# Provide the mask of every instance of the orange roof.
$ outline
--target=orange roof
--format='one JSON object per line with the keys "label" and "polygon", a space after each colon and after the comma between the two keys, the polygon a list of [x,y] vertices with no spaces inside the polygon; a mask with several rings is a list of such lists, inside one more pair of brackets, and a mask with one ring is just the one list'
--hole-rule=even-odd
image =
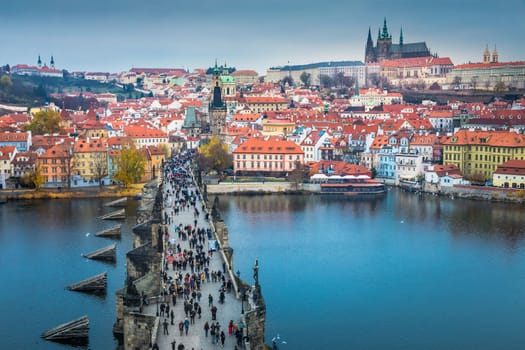
{"label": "orange roof", "polygon": [[503,163],[504,164],[499,165],[495,172],[495,174],[520,175],[525,176],[525,160],[509,160]]}
{"label": "orange roof", "polygon": [[478,130],[474,131],[466,130],[459,130],[447,141],[443,143],[446,145],[483,145],[497,147],[525,147],[525,135],[519,134],[509,131],[490,131]]}
{"label": "orange roof", "polygon": [[273,103],[277,103],[284,104],[288,102],[283,98],[278,96],[245,96],[244,98],[246,102],[247,103],[251,104],[256,103],[267,103],[265,104]]}
{"label": "orange roof", "polygon": [[258,76],[258,73],[254,70],[237,70],[232,73],[231,72],[231,76],[249,75],[252,76]]}
{"label": "orange roof", "polygon": [[254,138],[250,138],[235,149],[233,153],[236,154],[305,154],[302,150],[298,145],[291,141],[278,140],[272,139],[267,139],[269,140]]}
{"label": "orange roof", "polygon": [[79,139],[74,145],[74,153],[83,153],[100,152],[104,152],[106,151],[106,147],[103,141],[103,139],[90,139],[92,140],[84,139]]}
{"label": "orange roof", "polygon": [[356,176],[361,175],[367,175],[372,178],[372,174],[370,170],[364,166],[346,163],[347,162],[337,161],[322,160],[316,163],[310,163],[310,174],[314,174],[321,173],[323,169],[326,170],[330,169],[332,175],[338,175],[342,176],[347,175],[352,175]]}
{"label": "orange roof", "polygon": [[459,65],[455,66],[454,69],[478,69],[487,68],[487,69],[503,67],[510,66],[525,66],[525,61],[519,61],[515,62],[507,62],[485,63],[471,63]]}

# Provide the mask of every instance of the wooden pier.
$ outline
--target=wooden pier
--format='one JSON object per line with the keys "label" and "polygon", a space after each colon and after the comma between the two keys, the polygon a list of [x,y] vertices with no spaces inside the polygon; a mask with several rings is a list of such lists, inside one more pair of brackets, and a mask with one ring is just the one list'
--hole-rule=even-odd
{"label": "wooden pier", "polygon": [[87,254],[83,254],[84,257],[90,259],[98,260],[102,260],[111,262],[115,262],[116,260],[116,243],[113,244]]}
{"label": "wooden pier", "polygon": [[68,290],[75,291],[91,293],[105,293],[107,286],[107,272],[105,272],[100,274],[70,285],[67,288]]}
{"label": "wooden pier", "polygon": [[121,230],[122,224],[118,224],[116,225],[111,227],[100,231],[95,234],[96,236],[103,237],[116,237],[120,238],[121,234]]}
{"label": "wooden pier", "polygon": [[87,316],[83,316],[77,319],[57,326],[43,333],[41,337],[47,340],[66,343],[80,343],[80,344],[88,342],[89,324],[89,320]]}
{"label": "wooden pier", "polygon": [[120,209],[115,211],[114,211],[104,215],[100,216],[99,219],[106,220],[116,220],[125,219],[125,209]]}
{"label": "wooden pier", "polygon": [[118,199],[104,204],[105,207],[126,207],[127,205],[127,197],[123,197],[125,198],[120,198]]}

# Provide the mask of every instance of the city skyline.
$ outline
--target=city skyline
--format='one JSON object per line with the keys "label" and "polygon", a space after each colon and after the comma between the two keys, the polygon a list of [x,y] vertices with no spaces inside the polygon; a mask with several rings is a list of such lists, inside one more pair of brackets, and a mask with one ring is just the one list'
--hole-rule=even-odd
{"label": "city skyline", "polygon": [[425,41],[432,53],[451,58],[454,64],[481,61],[483,52],[487,44],[491,52],[496,46],[502,61],[520,61],[525,59],[521,35],[525,30],[525,24],[521,19],[525,4],[524,0],[512,0],[505,2],[505,13],[485,9],[472,0],[462,1],[418,2],[403,0],[397,2],[377,1],[342,3],[332,0],[320,2],[291,0],[286,2],[271,0],[255,3],[227,0],[220,3],[209,0],[194,2],[152,0],[145,4],[137,0],[122,1],[94,0],[87,5],[63,0],[49,0],[42,2],[31,0],[22,0],[4,4],[0,17],[0,38],[8,46],[0,52],[0,64],[35,64],[39,54],[46,64],[54,56],[57,68],[72,71],[94,71],[117,72],[126,71],[133,67],[207,68],[216,61],[242,69],[254,69],[262,76],[268,67],[326,61],[352,60],[364,62],[365,45],[369,27],[375,42],[378,28],[382,27],[385,17],[394,42],[398,42],[402,27],[405,42]]}

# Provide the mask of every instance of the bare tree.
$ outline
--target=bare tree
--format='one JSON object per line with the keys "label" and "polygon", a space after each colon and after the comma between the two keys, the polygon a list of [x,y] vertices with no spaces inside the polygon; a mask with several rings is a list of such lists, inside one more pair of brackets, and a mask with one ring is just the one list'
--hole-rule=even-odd
{"label": "bare tree", "polygon": [[101,180],[108,175],[107,153],[108,152],[97,152],[94,157],[93,162],[93,167],[95,176],[95,180],[99,183],[99,186],[103,186]]}

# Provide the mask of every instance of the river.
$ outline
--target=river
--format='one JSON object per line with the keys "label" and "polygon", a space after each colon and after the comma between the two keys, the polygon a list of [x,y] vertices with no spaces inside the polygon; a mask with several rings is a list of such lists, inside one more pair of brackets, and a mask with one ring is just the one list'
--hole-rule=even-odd
{"label": "river", "polygon": [[[525,216],[523,207],[511,204],[481,202],[417,195],[393,189],[379,199],[365,199],[317,195],[220,196],[220,207],[229,231],[235,266],[247,282],[253,282],[251,269],[257,257],[260,265],[259,277],[267,306],[267,341],[280,334],[280,350],[307,349],[522,349],[525,342]],[[41,340],[39,335],[47,329],[85,314],[90,318],[90,349],[114,349],[116,344],[111,330],[115,317],[115,291],[123,286],[125,271],[125,254],[131,247],[131,229],[135,222],[135,201],[128,201],[127,218],[117,250],[117,265],[83,259],[80,255],[113,243],[108,239],[95,237],[94,233],[115,223],[95,219],[113,209],[102,207],[109,200],[95,199],[12,201],[0,206],[0,269],[2,277],[1,302],[1,349],[68,349],[64,346]],[[103,298],[64,290],[67,285],[104,271],[108,271],[108,294]]]}
{"label": "river", "polygon": [[469,201],[414,194],[393,189],[384,197],[376,199],[360,199],[337,197],[269,195],[248,197],[220,196],[220,206],[225,222],[229,228],[231,246],[235,249],[235,267],[247,281],[253,283],[251,267],[257,257],[260,265],[259,277],[267,306],[267,342],[280,335],[280,349],[523,349],[525,316],[525,218],[523,207],[510,204]]}
{"label": "river", "polygon": [[[97,231],[113,226],[118,222],[96,219],[101,215],[117,209],[104,207],[108,199],[58,199],[54,200],[14,201],[0,205],[0,269],[2,278],[0,296],[1,313],[0,342],[2,349],[34,349],[45,350],[66,349],[70,347],[40,339],[40,334],[46,330],[84,315],[88,315],[90,322],[89,349],[115,349],[117,344],[112,335],[112,326],[115,320],[115,292],[124,286],[125,266],[125,253],[131,249],[131,229],[135,224],[136,202],[129,200],[126,210],[127,218],[122,227],[122,237],[119,241],[94,236]],[[101,297],[77,292],[72,292],[65,289],[68,285],[105,271],[108,273],[108,285],[106,295]],[[81,254],[90,252],[117,241],[117,264],[110,264],[83,258]]]}

